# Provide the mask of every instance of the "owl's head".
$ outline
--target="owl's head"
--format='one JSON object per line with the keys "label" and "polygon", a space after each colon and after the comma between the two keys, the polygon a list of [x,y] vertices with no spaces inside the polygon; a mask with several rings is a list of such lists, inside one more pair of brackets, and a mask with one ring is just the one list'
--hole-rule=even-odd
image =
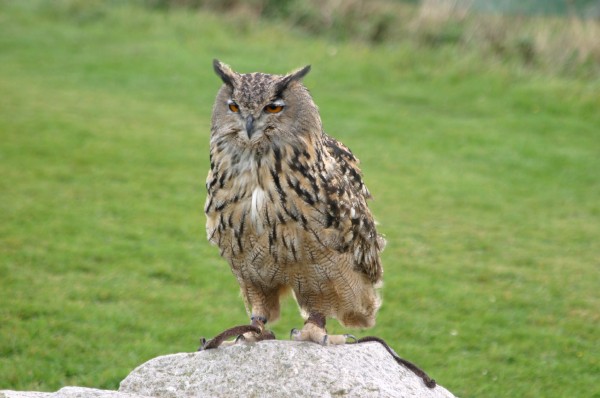
{"label": "owl's head", "polygon": [[310,140],[310,136],[321,132],[321,122],[318,111],[307,89],[302,85],[301,80],[311,70],[309,65],[285,75],[276,75],[260,73],[241,74],[234,71],[227,65],[215,60],[213,61],[214,70],[224,83],[217,96],[213,111],[211,134],[242,147],[262,148],[268,145],[289,144]]}

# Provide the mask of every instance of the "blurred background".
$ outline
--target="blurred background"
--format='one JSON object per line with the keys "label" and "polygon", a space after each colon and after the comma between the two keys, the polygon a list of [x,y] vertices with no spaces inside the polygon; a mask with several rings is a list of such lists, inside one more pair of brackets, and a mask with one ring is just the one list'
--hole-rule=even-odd
{"label": "blurred background", "polygon": [[[203,210],[211,110],[220,82],[211,68],[215,57],[241,72],[285,73],[310,63],[313,69],[304,81],[320,108],[325,130],[349,146],[360,159],[365,181],[375,198],[370,205],[389,244],[383,254],[384,272],[383,303],[375,328],[351,333],[382,336],[403,357],[416,363],[458,397],[599,397],[600,245],[600,1],[575,0],[486,1],[242,0],[0,0],[0,389],[53,391],[67,384],[112,389],[137,365],[159,355],[196,350],[200,336],[210,337],[230,326],[247,322],[247,315],[229,266],[206,241]],[[291,297],[283,304],[281,320],[271,326],[280,339],[288,339],[289,330],[303,323]],[[335,321],[328,322],[330,332],[347,332]]]}

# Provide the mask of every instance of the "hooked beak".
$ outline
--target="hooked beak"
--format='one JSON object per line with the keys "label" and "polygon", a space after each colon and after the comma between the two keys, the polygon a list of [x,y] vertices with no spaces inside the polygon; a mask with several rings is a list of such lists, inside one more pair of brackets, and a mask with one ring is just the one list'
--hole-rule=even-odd
{"label": "hooked beak", "polygon": [[252,115],[249,115],[246,119],[246,132],[249,139],[251,139],[253,132],[254,134],[253,128],[254,130],[254,119]]}

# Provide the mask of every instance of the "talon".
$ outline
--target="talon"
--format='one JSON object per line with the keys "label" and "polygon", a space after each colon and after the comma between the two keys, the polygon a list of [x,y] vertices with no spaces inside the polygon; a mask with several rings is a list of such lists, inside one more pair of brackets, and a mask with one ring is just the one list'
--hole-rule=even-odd
{"label": "talon", "polygon": [[243,342],[247,339],[243,336],[245,335],[238,335],[235,340],[234,343],[238,344],[236,343],[240,342]]}
{"label": "talon", "polygon": [[321,344],[324,346],[327,346],[328,345],[329,337],[327,334],[325,335],[324,336]]}
{"label": "talon", "polygon": [[204,348],[207,342],[206,338],[202,337],[200,339],[200,345],[198,349],[197,350],[197,351],[201,351],[205,349]]}
{"label": "talon", "polygon": [[296,340],[296,338],[300,333],[300,331],[298,329],[294,328],[292,328],[290,332],[290,339],[295,340]]}
{"label": "talon", "polygon": [[358,340],[354,335],[350,334],[344,334],[344,337],[347,339],[354,340],[350,343],[353,344],[358,342]]}

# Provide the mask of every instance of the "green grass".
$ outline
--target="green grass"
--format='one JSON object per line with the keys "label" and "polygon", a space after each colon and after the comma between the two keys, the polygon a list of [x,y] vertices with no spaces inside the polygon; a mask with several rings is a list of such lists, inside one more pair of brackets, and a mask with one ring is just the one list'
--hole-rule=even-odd
{"label": "green grass", "polygon": [[[384,302],[375,328],[357,335],[376,334],[386,339],[402,356],[419,364],[443,385],[460,397],[599,397],[600,243],[600,82],[527,71],[515,63],[504,64],[450,48],[418,49],[407,44],[370,47],[357,43],[335,43],[288,31],[286,27],[180,11],[165,13],[126,7],[88,6],[53,8],[32,2],[0,2],[0,356],[0,389],[55,390],[66,384],[113,389],[137,365],[155,356],[196,349],[198,339],[247,320],[235,280],[215,248],[208,245],[204,233],[204,181],[208,167],[208,141],[211,106],[219,84],[210,64],[215,56],[243,71],[261,70],[282,73],[311,62],[313,70],[305,80],[320,107],[326,130],[350,146],[361,159],[366,182],[376,199],[371,206],[386,237]],[[272,327],[281,339],[302,322],[291,299],[285,302],[282,319]],[[343,330],[332,320],[331,331]]]}

